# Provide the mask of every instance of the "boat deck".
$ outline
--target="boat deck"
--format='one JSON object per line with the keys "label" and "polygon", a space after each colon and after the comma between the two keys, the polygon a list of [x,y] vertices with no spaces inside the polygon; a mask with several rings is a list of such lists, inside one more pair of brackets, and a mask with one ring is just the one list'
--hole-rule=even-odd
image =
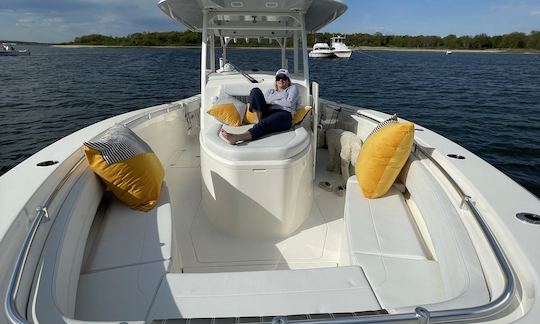
{"label": "boat deck", "polygon": [[[180,123],[160,124],[160,133],[171,134],[166,141],[148,128],[139,129],[141,135],[151,142],[155,141],[153,148],[165,166],[165,181],[159,205],[149,213],[133,211],[113,198],[102,200],[102,187],[90,169],[86,169],[71,191],[84,193],[80,197],[95,196],[94,203],[107,203],[95,217],[87,239],[81,268],[74,270],[78,284],[73,312],[74,318],[85,320],[124,320],[225,317],[268,316],[279,314],[309,314],[380,310],[407,312],[420,304],[441,309],[465,307],[488,303],[490,295],[478,255],[462,219],[464,211],[459,208],[458,202],[450,199],[436,174],[422,155],[412,154],[400,181],[406,188],[405,192],[393,188],[389,194],[379,199],[363,199],[356,182],[351,177],[346,198],[318,187],[319,181],[329,181],[334,187],[342,182],[341,176],[335,172],[327,172],[328,150],[318,149],[311,211],[307,220],[293,234],[281,239],[250,239],[231,236],[220,231],[210,223],[202,207],[203,195],[198,131],[184,128],[182,117],[179,113]],[[53,281],[54,258],[50,257],[46,268],[51,280],[45,280],[39,297],[46,300],[54,286],[44,284]],[[85,214],[75,213],[72,222],[89,220]],[[51,241],[48,253],[55,254],[59,243]],[[48,314],[48,301],[40,305],[39,313]],[[349,304],[344,304],[339,298],[345,294]],[[78,208],[70,206],[65,217]],[[88,204],[89,199],[79,199],[80,204]]]}
{"label": "boat deck", "polygon": [[287,269],[301,269],[340,266],[341,251],[345,242],[343,216],[343,209],[345,198],[319,188],[317,184],[321,181],[328,181],[337,186],[342,178],[338,173],[325,171],[328,159],[328,150],[318,149],[316,177],[314,184],[313,204],[309,218],[300,228],[287,238],[281,239],[254,239],[234,237],[221,232],[209,223],[201,204],[201,179],[199,144],[197,136],[190,136],[185,147],[178,152],[175,161],[166,167],[166,181],[170,194],[173,213],[174,239],[172,272],[224,272]]}

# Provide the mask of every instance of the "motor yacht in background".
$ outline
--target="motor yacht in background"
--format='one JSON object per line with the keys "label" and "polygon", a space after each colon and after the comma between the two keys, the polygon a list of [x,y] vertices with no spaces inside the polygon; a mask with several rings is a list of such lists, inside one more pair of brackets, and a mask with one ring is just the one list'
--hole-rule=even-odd
{"label": "motor yacht in background", "polygon": [[[319,97],[319,84],[310,81],[307,34],[316,32],[345,13],[347,6],[338,0],[257,1],[161,0],[158,7],[168,16],[202,35],[199,95],[114,116],[77,131],[43,149],[0,177],[0,291],[4,302],[0,322],[7,323],[266,323],[537,323],[540,316],[540,201],[532,194],[468,150],[419,124],[406,123],[411,146],[401,152],[405,164],[387,193],[376,199],[366,198],[356,176],[348,177],[344,197],[320,187],[319,183],[342,184],[342,176],[325,168],[335,156],[317,140],[327,130],[337,126],[354,134],[364,147],[373,147],[372,132],[385,121],[394,124],[397,118],[379,111],[347,105]],[[108,191],[117,181],[102,182],[93,170],[101,165],[87,162],[88,145],[120,128],[143,139],[144,156],[158,157],[162,167],[161,195],[148,212],[131,209]],[[275,69],[288,67],[300,94],[298,114],[309,112],[290,130],[232,146],[219,137],[222,126],[230,132],[243,132],[253,124],[234,127],[223,124],[207,112],[212,108],[243,109],[252,88],[274,89]],[[281,45],[281,64],[272,71],[245,72],[233,68],[220,70],[214,46],[221,43],[222,61],[227,62],[227,43],[233,37],[270,39]],[[359,159],[356,166],[363,174],[368,168]],[[389,138],[374,148],[386,148]],[[292,38],[292,52],[285,47]],[[116,172],[111,175],[120,178],[127,175]]]}
{"label": "motor yacht in background", "polygon": [[19,50],[14,47],[17,44],[13,43],[2,43],[0,47],[0,56],[15,56],[26,55],[30,55],[30,51],[26,49]]}
{"label": "motor yacht in background", "polygon": [[331,38],[331,49],[335,56],[339,58],[349,58],[352,54],[352,50],[348,48],[346,44],[345,43],[345,37],[341,35],[336,35]]}
{"label": "motor yacht in background", "polygon": [[334,53],[328,45],[327,43],[314,43],[312,51],[309,52],[309,57],[316,58],[331,58],[335,57]]}

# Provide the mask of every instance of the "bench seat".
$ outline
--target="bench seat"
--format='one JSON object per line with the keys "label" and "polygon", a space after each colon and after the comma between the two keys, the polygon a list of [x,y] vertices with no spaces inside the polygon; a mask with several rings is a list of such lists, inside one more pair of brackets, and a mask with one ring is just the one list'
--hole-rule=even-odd
{"label": "bench seat", "polygon": [[363,196],[355,176],[348,179],[344,215],[351,259],[351,263],[362,267],[382,307],[388,309],[412,308],[422,305],[429,305],[430,309],[461,307],[469,307],[489,302],[489,294],[478,257],[465,228],[456,209],[440,185],[419,160],[411,158],[399,177],[408,189],[407,199],[411,199],[416,210],[412,213],[402,193],[393,186],[382,198],[368,199]]}
{"label": "bench seat", "polygon": [[131,209],[115,198],[111,198],[109,205],[100,225],[99,236],[94,244],[83,272],[92,272],[138,264],[167,260],[171,259],[172,237],[172,213],[169,194],[166,185],[164,185],[157,206],[148,212],[144,212]]}
{"label": "bench seat", "polygon": [[169,194],[166,184],[164,183],[157,206],[148,212],[137,211],[129,208],[113,197],[110,201],[97,230],[97,237],[94,241],[79,279],[75,318],[82,320],[98,321],[103,320],[143,320],[148,312],[154,295],[162,279],[168,271],[172,253],[172,212]]}

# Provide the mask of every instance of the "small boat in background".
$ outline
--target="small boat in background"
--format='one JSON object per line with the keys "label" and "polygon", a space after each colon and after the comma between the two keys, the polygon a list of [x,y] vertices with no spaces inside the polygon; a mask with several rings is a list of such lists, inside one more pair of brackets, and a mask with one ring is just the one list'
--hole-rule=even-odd
{"label": "small boat in background", "polygon": [[445,54],[446,55],[450,55],[454,53],[450,50],[447,50]]}
{"label": "small boat in background", "polygon": [[339,58],[349,58],[352,54],[352,50],[348,48],[344,41],[345,37],[341,35],[337,35],[331,38],[331,49],[334,55]]}
{"label": "small boat in background", "polygon": [[327,43],[315,43],[313,46],[313,50],[309,53],[309,57],[316,58],[330,58],[335,57],[334,53],[328,45]]}
{"label": "small boat in background", "polygon": [[13,43],[2,43],[2,45],[0,48],[0,56],[13,56],[26,55],[30,55],[30,50],[26,49],[19,50],[14,47],[17,44]]}

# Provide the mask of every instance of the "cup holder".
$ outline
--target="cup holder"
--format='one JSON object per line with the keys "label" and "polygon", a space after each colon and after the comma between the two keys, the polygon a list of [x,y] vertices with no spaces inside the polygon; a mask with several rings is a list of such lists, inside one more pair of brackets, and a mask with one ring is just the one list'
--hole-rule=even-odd
{"label": "cup holder", "polygon": [[448,157],[455,159],[462,160],[467,159],[463,156],[458,154],[447,154]]}
{"label": "cup holder", "polygon": [[532,224],[540,225],[540,215],[529,213],[519,213],[515,215],[518,219],[524,222]]}
{"label": "cup holder", "polygon": [[41,167],[54,165],[59,163],[58,161],[48,160],[49,161],[45,161],[37,163],[36,166],[40,166]]}

